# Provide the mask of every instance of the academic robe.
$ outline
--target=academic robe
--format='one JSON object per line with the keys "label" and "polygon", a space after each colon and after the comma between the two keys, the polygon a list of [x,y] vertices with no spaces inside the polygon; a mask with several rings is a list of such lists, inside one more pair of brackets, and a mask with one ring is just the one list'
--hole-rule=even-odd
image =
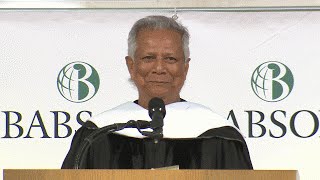
{"label": "academic robe", "polygon": [[[125,129],[114,133],[102,135],[92,143],[85,157],[83,168],[92,169],[147,169],[178,165],[180,169],[253,169],[248,149],[244,139],[240,132],[226,120],[213,112],[209,108],[195,103],[187,102],[179,102],[166,105],[166,116],[164,119],[163,138],[156,141],[153,139],[144,137],[135,129]],[[81,143],[90,134],[95,131],[97,127],[101,127],[117,123],[125,123],[131,119],[138,120],[145,120],[149,119],[147,110],[137,104],[132,102],[128,102],[105,112],[87,121],[76,133],[72,141],[70,149],[63,163],[62,168],[68,169],[73,168],[75,162],[75,158]]]}

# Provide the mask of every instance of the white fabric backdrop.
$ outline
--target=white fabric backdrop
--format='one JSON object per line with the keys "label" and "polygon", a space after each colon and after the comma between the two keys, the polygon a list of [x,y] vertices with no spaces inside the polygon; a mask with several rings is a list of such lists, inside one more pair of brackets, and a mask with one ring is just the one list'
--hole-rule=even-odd
{"label": "white fabric backdrop", "polygon": [[[320,158],[317,154],[320,148],[318,127],[313,137],[303,138],[295,136],[290,129],[290,121],[293,114],[301,110],[308,110],[317,115],[315,119],[307,113],[301,113],[295,120],[295,130],[302,136],[310,135],[319,117],[320,84],[319,79],[320,53],[318,44],[320,40],[320,12],[179,12],[179,20],[188,27],[191,35],[191,59],[188,77],[181,94],[184,99],[208,106],[221,115],[227,118],[232,109],[238,124],[246,139],[255,169],[298,169],[302,180],[318,179],[317,169]],[[70,121],[66,123],[74,131],[80,127],[76,119],[78,112],[86,110],[95,115],[118,104],[137,99],[137,91],[128,81],[129,75],[126,68],[124,59],[127,50],[126,43],[127,35],[133,23],[138,19],[147,15],[158,14],[172,16],[169,12],[140,10],[120,11],[103,10],[51,11],[0,11],[0,111],[0,169],[15,168],[59,168],[70,146],[72,135],[66,138],[54,138],[55,111],[63,111],[70,114]],[[293,90],[286,99],[276,102],[266,102],[256,96],[251,87],[251,77],[255,69],[261,64],[268,61],[276,61],[284,64],[293,72],[294,82]],[[100,86],[96,95],[91,99],[82,103],[76,103],[66,100],[58,91],[57,80],[60,70],[68,64],[76,61],[86,62],[95,68],[100,78]],[[262,125],[266,128],[266,134],[258,138],[249,137],[249,116],[247,111],[259,111],[265,115]],[[4,138],[7,134],[7,120],[10,113],[10,123],[15,123],[18,118],[16,114],[8,111],[14,111],[21,114],[21,121],[16,124],[24,129],[20,138]],[[270,132],[276,136],[281,136],[283,131],[280,127],[271,122],[271,114],[277,110],[286,111],[281,113],[276,113],[276,119],[284,125],[287,131],[282,138],[271,138]],[[10,124],[10,136],[18,136],[18,127]],[[252,125],[254,137],[262,133],[258,125]],[[60,124],[58,134],[64,137],[67,133],[67,129]],[[43,123],[49,138],[43,138],[43,130],[39,125],[39,118]],[[60,123],[66,120],[65,115],[60,113],[58,118]],[[261,119],[255,112],[252,122],[257,122]],[[90,116],[86,113],[81,113],[82,121]],[[29,134],[32,138],[25,138]]]}

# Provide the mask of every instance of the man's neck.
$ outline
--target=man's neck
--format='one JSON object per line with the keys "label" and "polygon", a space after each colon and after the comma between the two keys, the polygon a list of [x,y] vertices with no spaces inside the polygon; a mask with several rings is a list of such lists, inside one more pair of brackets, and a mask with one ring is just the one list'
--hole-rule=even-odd
{"label": "man's neck", "polygon": [[[148,107],[149,101],[153,98],[143,98],[139,97],[138,101],[137,101],[139,105],[146,109],[148,109]],[[181,100],[180,96],[176,98],[173,98],[169,100],[165,98],[162,98],[165,104],[165,105],[177,102],[186,101],[182,99]]]}

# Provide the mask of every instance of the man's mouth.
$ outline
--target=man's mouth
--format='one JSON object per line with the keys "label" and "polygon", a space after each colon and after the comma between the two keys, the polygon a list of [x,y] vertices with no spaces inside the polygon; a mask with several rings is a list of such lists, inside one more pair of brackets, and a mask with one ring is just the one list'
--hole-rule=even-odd
{"label": "man's mouth", "polygon": [[164,81],[147,81],[150,83],[161,84],[165,84],[170,82]]}

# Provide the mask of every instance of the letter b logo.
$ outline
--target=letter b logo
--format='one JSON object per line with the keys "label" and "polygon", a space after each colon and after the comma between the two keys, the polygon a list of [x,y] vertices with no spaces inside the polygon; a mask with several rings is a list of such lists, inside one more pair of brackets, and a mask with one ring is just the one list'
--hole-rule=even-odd
{"label": "letter b logo", "polygon": [[258,97],[265,101],[274,102],[282,100],[288,96],[291,92],[293,88],[294,82],[293,74],[287,66],[279,62],[274,61],[270,61],[262,64],[258,66],[255,70],[252,75],[251,81],[251,85],[253,90]]}
{"label": "letter b logo", "polygon": [[58,76],[57,83],[58,89],[61,95],[66,99],[72,102],[74,102],[78,103],[87,101],[93,97],[97,92],[98,91],[100,82],[98,73],[97,72],[92,66],[87,63],[77,61],[79,62],[74,62],[70,63],[64,67],[63,68],[60,72]]}

